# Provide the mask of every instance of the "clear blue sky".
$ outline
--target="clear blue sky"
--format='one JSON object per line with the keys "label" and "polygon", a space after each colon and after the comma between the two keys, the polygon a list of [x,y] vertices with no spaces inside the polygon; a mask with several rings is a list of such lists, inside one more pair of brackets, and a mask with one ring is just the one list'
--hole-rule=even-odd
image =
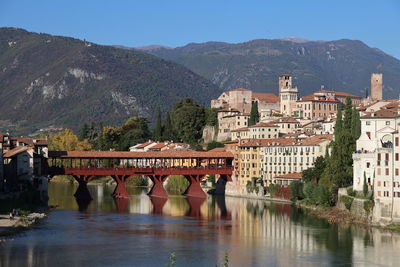
{"label": "clear blue sky", "polygon": [[32,31],[75,37],[102,44],[115,44],[129,46],[139,46],[157,44],[175,47],[184,45],[191,42],[222,41],[234,43],[263,38],[271,39],[294,36],[312,40],[334,40],[344,38],[361,40],[370,46],[378,48],[400,59],[400,0],[296,0],[272,1],[262,0],[258,1],[184,0],[157,0],[129,1],[111,0],[107,1],[79,0],[0,0],[0,26],[20,27]]}

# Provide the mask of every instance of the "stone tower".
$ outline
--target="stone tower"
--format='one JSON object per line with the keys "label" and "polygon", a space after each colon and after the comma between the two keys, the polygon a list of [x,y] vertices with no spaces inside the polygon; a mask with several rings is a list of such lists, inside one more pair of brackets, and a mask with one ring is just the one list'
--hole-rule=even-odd
{"label": "stone tower", "polygon": [[383,77],[382,73],[372,73],[371,76],[371,99],[374,100],[382,100],[383,79]]}
{"label": "stone tower", "polygon": [[292,77],[287,74],[283,74],[279,76],[279,88],[280,108],[280,112],[286,116],[291,116],[296,106],[296,102],[298,98],[298,91],[297,87],[295,88],[292,87]]}

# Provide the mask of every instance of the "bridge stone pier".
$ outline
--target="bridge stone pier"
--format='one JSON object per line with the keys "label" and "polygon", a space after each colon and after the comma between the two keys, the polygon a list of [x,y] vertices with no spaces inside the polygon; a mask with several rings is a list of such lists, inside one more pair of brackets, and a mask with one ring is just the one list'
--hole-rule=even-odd
{"label": "bridge stone pier", "polygon": [[113,194],[115,198],[129,199],[129,194],[126,187],[126,182],[132,175],[144,175],[149,177],[153,181],[153,186],[148,194],[152,197],[163,198],[168,198],[168,194],[162,185],[170,175],[182,175],[188,180],[190,184],[184,194],[189,197],[202,198],[206,198],[206,194],[202,189],[200,185],[203,179],[208,175],[212,174],[222,178],[223,189],[219,188],[219,193],[224,190],[226,182],[231,181],[233,154],[229,152],[206,152],[184,151],[148,152],[102,151],[49,151],[48,168],[48,172],[50,176],[61,175],[71,175],[80,183],[74,197],[81,199],[92,199],[86,185],[96,176],[111,176],[117,184]]}

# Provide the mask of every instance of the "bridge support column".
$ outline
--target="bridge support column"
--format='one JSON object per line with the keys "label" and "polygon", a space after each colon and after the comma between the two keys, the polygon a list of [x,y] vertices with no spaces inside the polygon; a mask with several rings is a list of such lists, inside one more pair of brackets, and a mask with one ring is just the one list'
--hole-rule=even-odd
{"label": "bridge support column", "polygon": [[206,193],[203,191],[200,185],[200,183],[204,176],[202,175],[185,175],[185,178],[189,181],[190,185],[189,186],[186,190],[184,194],[185,195],[190,197],[194,197],[205,198],[207,197]]}
{"label": "bridge support column", "polygon": [[153,182],[153,186],[148,194],[149,196],[153,197],[168,198],[168,195],[166,191],[163,186],[164,181],[165,181],[168,176],[166,175],[149,175],[149,177],[152,181]]}
{"label": "bridge support column", "polygon": [[166,198],[154,197],[150,197],[150,200],[153,206],[153,214],[158,214],[162,215],[163,213],[163,208],[167,200]]}
{"label": "bridge support column", "polygon": [[129,194],[126,188],[125,182],[129,179],[130,176],[128,175],[113,175],[112,178],[116,181],[117,185],[112,195],[113,197],[118,198],[125,198],[129,199]]}
{"label": "bridge support column", "polygon": [[201,213],[200,209],[202,205],[206,200],[205,198],[193,197],[188,196],[187,199],[189,206],[190,207],[188,212],[186,215],[186,216],[195,217],[201,217]]}
{"label": "bridge support column", "polygon": [[225,190],[226,184],[228,181],[232,181],[231,176],[229,175],[220,175],[220,176],[216,184],[215,194],[218,195],[225,195]]}
{"label": "bridge support column", "polygon": [[91,181],[93,177],[94,176],[84,175],[74,175],[75,180],[79,183],[78,187],[74,195],[75,197],[76,198],[82,200],[92,200],[92,198],[89,191],[87,187],[87,183]]}

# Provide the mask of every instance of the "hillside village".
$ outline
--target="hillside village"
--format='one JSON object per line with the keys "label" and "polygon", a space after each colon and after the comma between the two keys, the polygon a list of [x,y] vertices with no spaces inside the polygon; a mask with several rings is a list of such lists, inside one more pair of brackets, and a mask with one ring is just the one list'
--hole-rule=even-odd
{"label": "hillside village", "polygon": [[[382,74],[373,73],[371,77],[371,94],[363,98],[345,92],[320,90],[310,95],[299,97],[299,89],[293,86],[291,75],[279,75],[279,96],[269,93],[257,93],[241,88],[222,93],[220,97],[211,101],[211,107],[218,108],[218,126],[214,129],[206,128],[202,136],[210,140],[210,132],[216,132],[212,139],[225,143],[225,148],[215,149],[230,151],[235,154],[233,182],[226,184],[226,193],[233,195],[251,195],[248,188],[252,184],[259,184],[265,187],[273,183],[287,188],[291,183],[302,179],[302,172],[312,167],[317,159],[329,154],[331,150],[330,143],[334,138],[336,115],[339,108],[343,108],[348,97],[361,116],[361,134],[356,144],[356,150],[354,154],[353,189],[361,193],[365,182],[375,201],[374,217],[376,221],[394,220],[400,221],[400,181],[399,172],[400,166],[399,155],[400,99],[382,99],[383,81]],[[252,107],[258,107],[257,122],[253,124],[249,123]],[[256,195],[264,195],[266,192],[260,190]]]}

